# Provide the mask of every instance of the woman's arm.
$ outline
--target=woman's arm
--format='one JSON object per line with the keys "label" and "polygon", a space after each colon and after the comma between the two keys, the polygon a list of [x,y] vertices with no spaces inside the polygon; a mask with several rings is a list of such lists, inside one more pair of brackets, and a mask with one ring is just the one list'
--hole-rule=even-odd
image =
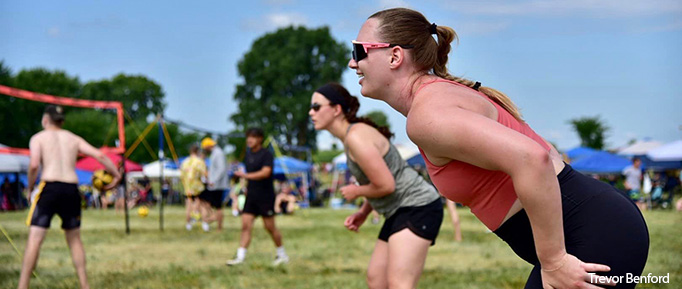
{"label": "woman's arm", "polygon": [[361,186],[346,186],[346,190],[350,189],[353,199],[362,196],[372,198],[379,198],[395,192],[395,181],[393,176],[383,158],[383,156],[372,139],[378,137],[385,138],[378,133],[374,134],[370,131],[362,131],[366,129],[376,130],[373,128],[356,128],[351,130],[345,140],[345,144],[348,149],[350,154],[369,180],[369,184]]}
{"label": "woman's arm", "polygon": [[429,111],[421,111],[417,108],[410,112],[407,127],[410,138],[424,150],[430,159],[462,161],[485,169],[502,171],[511,176],[516,193],[528,215],[532,226],[537,253],[543,268],[554,268],[560,265],[566,252],[564,242],[562,211],[559,187],[549,154],[543,147],[531,139],[484,116],[458,107],[437,107],[431,106]]}

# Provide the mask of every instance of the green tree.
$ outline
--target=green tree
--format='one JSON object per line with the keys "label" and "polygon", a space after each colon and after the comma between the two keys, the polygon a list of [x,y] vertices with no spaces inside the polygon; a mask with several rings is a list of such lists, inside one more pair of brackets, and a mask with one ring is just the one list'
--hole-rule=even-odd
{"label": "green tree", "polygon": [[335,40],[331,35],[328,27],[309,29],[302,27],[288,27],[266,34],[255,41],[250,49],[238,63],[238,70],[245,83],[237,85],[234,98],[239,104],[239,111],[230,117],[241,130],[251,126],[262,127],[267,135],[272,135],[278,142],[293,145],[316,147],[316,134],[308,115],[310,98],[314,89],[330,81],[339,82],[348,60],[349,50],[345,45]]}
{"label": "green tree", "polygon": [[388,118],[386,114],[383,112],[379,110],[373,110],[375,111],[371,111],[364,115],[364,117],[367,117],[379,126],[384,126],[388,128],[390,131],[390,123],[388,122]]}
{"label": "green tree", "polygon": [[573,128],[578,134],[581,140],[581,146],[587,147],[599,150],[604,149],[606,134],[610,129],[598,115],[594,117],[585,117],[573,119],[568,122],[573,126]]}
{"label": "green tree", "polygon": [[[1,142],[12,147],[20,147],[27,148],[31,136],[42,129],[40,122],[46,104],[42,103],[3,95],[0,99],[0,121],[3,125],[0,128]],[[2,68],[4,76],[0,77],[2,84],[25,90],[58,96],[73,97],[79,97],[81,90],[81,84],[78,77],[70,76],[66,72],[59,70],[50,71],[44,68],[38,68],[23,70],[12,77],[9,68],[2,64]]]}
{"label": "green tree", "polygon": [[7,66],[4,62],[4,60],[0,60],[0,84],[7,86],[13,86],[12,83],[13,78],[11,68]]}
{"label": "green tree", "polygon": [[154,81],[142,75],[126,75],[121,73],[115,76],[110,80],[106,79],[98,81],[93,81],[89,82],[84,85],[82,94],[84,99],[97,100],[113,100],[122,102],[125,110],[134,120],[145,119],[151,115],[155,115],[164,111],[165,107],[164,99],[165,95],[160,85]]}

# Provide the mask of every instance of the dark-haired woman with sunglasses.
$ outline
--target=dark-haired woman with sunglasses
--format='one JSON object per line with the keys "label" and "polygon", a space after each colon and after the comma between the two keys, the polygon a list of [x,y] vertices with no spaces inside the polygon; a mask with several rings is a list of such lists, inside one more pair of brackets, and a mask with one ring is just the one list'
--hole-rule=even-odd
{"label": "dark-haired woman with sunglasses", "polygon": [[443,209],[440,197],[434,187],[428,183],[402,159],[397,150],[389,141],[392,135],[386,127],[379,127],[367,118],[358,118],[356,114],[359,108],[359,101],[339,84],[331,83],[319,88],[312,96],[309,114],[316,130],[326,130],[343,142],[346,151],[348,168],[360,185],[351,184],[340,189],[345,199],[350,201],[363,196],[366,200],[359,211],[349,216],[343,224],[350,230],[357,231],[373,209],[385,216],[386,220],[381,230],[368,266],[367,283],[370,288],[415,288],[423,269],[429,247],[435,243],[443,218]]}
{"label": "dark-haired woman with sunglasses", "polygon": [[[494,89],[449,74],[446,68],[451,42],[457,37],[453,29],[428,22],[421,13],[406,8],[397,8],[377,12],[364,23],[353,45],[354,53],[349,65],[360,77],[361,93],[365,96],[382,100],[407,117],[407,134],[420,148],[432,180],[441,194],[456,202],[465,204],[491,230],[508,243],[515,253],[534,266],[525,288],[597,288],[601,275],[612,276],[640,275],[646,263],[649,244],[648,231],[643,217],[634,205],[611,186],[580,174],[564,163],[555,148],[532,130],[509,97]],[[616,288],[633,288],[636,284],[622,282]]]}

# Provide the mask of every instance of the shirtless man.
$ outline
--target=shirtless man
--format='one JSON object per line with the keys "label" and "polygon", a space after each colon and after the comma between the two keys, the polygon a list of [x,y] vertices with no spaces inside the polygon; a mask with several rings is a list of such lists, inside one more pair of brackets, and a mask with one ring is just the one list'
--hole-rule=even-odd
{"label": "shirtless man", "polygon": [[63,107],[48,104],[42,117],[41,123],[44,130],[34,135],[30,141],[30,162],[28,175],[29,181],[29,191],[33,191],[39,169],[42,165],[42,177],[36,193],[31,198],[31,206],[27,220],[30,227],[18,288],[28,288],[31,274],[36,265],[41,245],[54,214],[58,214],[62,220],[62,228],[65,232],[66,240],[71,252],[72,259],[78,275],[81,288],[89,288],[86,272],[86,261],[85,252],[80,237],[81,199],[77,186],[78,180],[75,170],[75,165],[78,154],[80,153],[96,158],[113,177],[113,182],[104,187],[104,191],[114,188],[120,180],[121,176],[112,162],[99,150],[93,147],[80,137],[68,131],[61,128],[64,121]]}

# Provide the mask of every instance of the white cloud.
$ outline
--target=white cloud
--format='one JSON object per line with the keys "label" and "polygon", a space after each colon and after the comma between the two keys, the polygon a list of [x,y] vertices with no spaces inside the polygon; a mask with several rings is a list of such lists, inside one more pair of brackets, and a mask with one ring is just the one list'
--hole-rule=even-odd
{"label": "white cloud", "polygon": [[308,21],[306,16],[300,13],[295,12],[291,13],[273,13],[265,15],[258,19],[248,19],[243,22],[242,25],[246,30],[257,31],[265,31],[283,27],[292,26],[290,25],[297,26],[306,25]]}
{"label": "white cloud", "polygon": [[469,22],[463,22],[456,25],[456,31],[459,36],[467,34],[472,35],[481,35],[492,34],[506,29],[510,26],[510,22],[490,22],[474,21]]}
{"label": "white cloud", "polygon": [[267,20],[270,25],[274,25],[276,27],[283,27],[293,25],[306,25],[307,19],[303,14],[297,13],[274,13],[266,16]]}
{"label": "white cloud", "polygon": [[402,0],[380,0],[379,3],[381,9],[394,8],[399,7],[403,7],[407,8],[410,7],[408,3],[406,1]]}
{"label": "white cloud", "polygon": [[264,1],[266,5],[287,5],[292,4],[295,2],[292,0],[264,0],[263,3]]}
{"label": "white cloud", "polygon": [[624,17],[653,16],[667,14],[677,14],[682,13],[682,1],[676,0],[541,0],[517,2],[503,1],[496,0],[494,1],[456,1],[450,2],[445,6],[459,12],[472,14],[526,16],[524,15],[553,16],[582,15],[596,17],[613,17],[617,18]]}
{"label": "white cloud", "polygon": [[61,32],[59,28],[57,27],[51,27],[47,29],[47,35],[51,38],[57,38],[61,36]]}
{"label": "white cloud", "polygon": [[553,129],[552,129],[547,132],[546,136],[549,140],[556,141],[563,139],[564,139],[564,135],[561,131]]}
{"label": "white cloud", "polygon": [[658,32],[675,31],[682,30],[682,20],[679,20],[674,22],[662,25],[646,27],[639,28],[634,30],[633,32],[639,33]]}
{"label": "white cloud", "polygon": [[123,20],[119,17],[114,15],[109,15],[109,16],[90,19],[78,21],[72,21],[68,24],[70,28],[112,28],[117,27],[123,24]]}

